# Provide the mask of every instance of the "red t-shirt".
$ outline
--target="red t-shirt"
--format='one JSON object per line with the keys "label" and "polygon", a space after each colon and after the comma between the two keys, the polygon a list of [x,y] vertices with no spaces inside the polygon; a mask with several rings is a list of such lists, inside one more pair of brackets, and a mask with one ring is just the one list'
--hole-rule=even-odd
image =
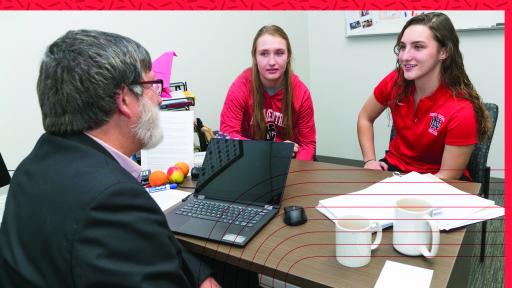
{"label": "red t-shirt", "polygon": [[[284,117],[282,113],[282,108],[284,93],[284,88],[279,89],[274,95],[269,95],[265,90],[264,95],[264,113],[267,123],[267,140],[282,141],[289,140],[299,144],[299,149],[296,155],[296,159],[303,160],[313,160],[316,148],[316,131],[314,119],[314,113],[312,101],[310,93],[305,84],[294,74],[292,78],[294,116],[292,120],[294,124],[294,139],[284,139]],[[220,121],[220,130],[222,133],[229,134],[231,138],[248,139],[253,139],[251,124],[253,115],[252,100],[252,81],[251,68],[248,68],[237,77],[232,84],[227,94],[221,114]]]}
{"label": "red t-shirt", "polygon": [[[407,173],[412,171],[436,174],[440,169],[445,145],[460,146],[477,144],[478,140],[477,120],[471,102],[465,99],[454,97],[450,90],[442,84],[435,90],[433,94],[420,100],[417,105],[416,112],[414,108],[414,90],[397,105],[393,104],[397,93],[392,93],[395,80],[398,74],[395,70],[389,74],[375,87],[374,92],[375,99],[382,105],[390,107],[396,134],[389,144],[389,151],[385,157],[390,164]],[[466,168],[463,175],[470,176]]]}

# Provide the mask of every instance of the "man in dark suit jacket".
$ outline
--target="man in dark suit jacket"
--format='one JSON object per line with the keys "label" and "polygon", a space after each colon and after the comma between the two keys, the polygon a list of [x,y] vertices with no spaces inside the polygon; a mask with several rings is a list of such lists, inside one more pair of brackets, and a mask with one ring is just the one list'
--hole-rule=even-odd
{"label": "man in dark suit jacket", "polygon": [[164,214],[139,183],[140,166],[129,160],[129,156],[143,148],[155,147],[161,140],[163,134],[159,125],[158,112],[162,82],[153,80],[150,57],[145,48],[131,39],[115,34],[89,30],[68,31],[48,47],[41,65],[37,88],[46,133],[41,136],[33,150],[17,168],[11,183],[0,233],[0,287],[218,287],[217,282],[210,276],[212,269],[182,247],[168,227]]}

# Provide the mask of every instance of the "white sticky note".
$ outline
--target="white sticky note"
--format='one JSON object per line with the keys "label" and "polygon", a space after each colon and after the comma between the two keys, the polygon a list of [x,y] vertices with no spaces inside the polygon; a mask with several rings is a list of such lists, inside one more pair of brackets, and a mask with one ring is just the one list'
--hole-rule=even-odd
{"label": "white sticky note", "polygon": [[407,288],[411,287],[420,288],[429,288],[432,278],[433,270],[400,263],[392,261],[387,260],[374,287],[377,288],[387,288],[391,287],[396,288]]}

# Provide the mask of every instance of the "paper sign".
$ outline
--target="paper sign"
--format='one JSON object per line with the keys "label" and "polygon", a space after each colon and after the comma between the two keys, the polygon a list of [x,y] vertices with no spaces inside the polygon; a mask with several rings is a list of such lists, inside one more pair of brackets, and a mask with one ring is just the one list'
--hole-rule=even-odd
{"label": "paper sign", "polygon": [[161,144],[152,149],[141,151],[141,165],[143,169],[160,170],[166,172],[168,168],[181,161],[186,162],[190,167],[194,167],[194,134],[193,127],[194,115],[193,111],[161,111],[160,114],[161,125],[164,132],[164,138]]}

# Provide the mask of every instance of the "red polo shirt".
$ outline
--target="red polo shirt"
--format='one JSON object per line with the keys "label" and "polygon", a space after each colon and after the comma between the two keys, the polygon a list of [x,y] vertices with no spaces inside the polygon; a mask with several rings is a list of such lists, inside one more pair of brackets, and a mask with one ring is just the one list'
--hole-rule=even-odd
{"label": "red polo shirt", "polygon": [[[476,117],[471,102],[465,99],[454,97],[450,90],[442,84],[436,89],[432,95],[422,98],[418,103],[415,111],[414,106],[414,87],[410,95],[405,98],[397,105],[393,105],[396,93],[392,93],[395,80],[398,74],[395,70],[384,78],[374,89],[374,95],[377,101],[382,105],[390,107],[396,134],[389,144],[389,151],[385,157],[390,164],[407,173],[413,171],[421,173],[437,173],[441,166],[442,157],[445,145],[460,146],[476,144],[478,142]],[[463,175],[470,176],[466,168]]]}

